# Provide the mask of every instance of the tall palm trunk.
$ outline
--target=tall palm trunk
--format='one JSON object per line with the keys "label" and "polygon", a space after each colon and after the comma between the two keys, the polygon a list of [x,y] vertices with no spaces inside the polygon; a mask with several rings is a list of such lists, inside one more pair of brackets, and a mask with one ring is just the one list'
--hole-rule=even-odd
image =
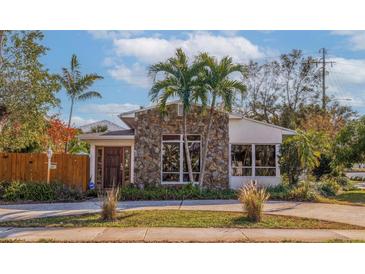
{"label": "tall palm trunk", "polygon": [[215,93],[213,96],[209,114],[208,118],[208,122],[207,127],[205,133],[204,139],[204,144],[202,152],[202,162],[199,179],[199,185],[201,189],[203,186],[205,171],[206,166],[206,162],[208,147],[210,139],[210,134],[212,123],[215,106],[216,97]]}
{"label": "tall palm trunk", "polygon": [[2,52],[3,44],[5,33],[5,31],[4,30],[0,30],[0,68],[2,65]]}
{"label": "tall palm trunk", "polygon": [[187,115],[185,109],[183,111],[183,135],[185,151],[187,166],[188,167],[189,179],[190,182],[194,182],[194,178],[193,177],[191,159],[190,154],[187,137],[186,123],[187,117],[186,117]]}
{"label": "tall palm trunk", "polygon": [[[72,117],[73,111],[74,102],[74,98],[72,96],[71,100],[71,104],[69,117],[68,124],[68,129],[70,129]],[[68,147],[68,140],[66,140],[65,147],[65,153],[67,153]]]}

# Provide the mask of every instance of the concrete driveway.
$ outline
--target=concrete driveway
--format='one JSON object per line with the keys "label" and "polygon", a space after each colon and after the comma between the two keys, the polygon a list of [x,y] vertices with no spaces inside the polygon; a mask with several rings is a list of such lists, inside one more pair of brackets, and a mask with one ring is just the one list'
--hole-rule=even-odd
{"label": "concrete driveway", "polygon": [[[324,220],[351,224],[365,227],[365,207],[359,206],[338,205],[334,204],[312,203],[277,201],[269,201],[265,204],[264,211],[268,214],[304,217]],[[100,205],[98,200],[92,200],[76,203],[29,204],[5,205],[0,205],[0,222],[5,221],[26,219],[42,217],[83,214],[100,211]],[[187,200],[183,201],[134,201],[120,202],[118,207],[122,210],[140,210],[163,209],[190,210],[232,211],[242,211],[241,205],[235,200]]]}

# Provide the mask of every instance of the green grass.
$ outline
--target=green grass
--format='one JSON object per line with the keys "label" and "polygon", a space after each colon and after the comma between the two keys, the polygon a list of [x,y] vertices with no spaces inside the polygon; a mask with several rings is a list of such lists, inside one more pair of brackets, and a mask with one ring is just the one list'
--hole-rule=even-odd
{"label": "green grass", "polygon": [[147,210],[145,211],[127,211],[119,212],[116,221],[112,222],[101,221],[99,214],[89,214],[77,216],[71,216],[53,217],[32,219],[28,220],[1,222],[0,226],[25,227],[176,227],[199,228],[215,227],[222,228],[276,228],[309,229],[362,229],[361,227],[345,224],[305,218],[271,215],[264,215],[262,221],[257,223],[250,222],[245,215],[239,212],[194,211],[168,210]]}
{"label": "green grass", "polygon": [[340,194],[335,197],[336,200],[349,202],[354,203],[361,203],[365,204],[365,191],[361,190],[355,190],[353,191],[347,191]]}

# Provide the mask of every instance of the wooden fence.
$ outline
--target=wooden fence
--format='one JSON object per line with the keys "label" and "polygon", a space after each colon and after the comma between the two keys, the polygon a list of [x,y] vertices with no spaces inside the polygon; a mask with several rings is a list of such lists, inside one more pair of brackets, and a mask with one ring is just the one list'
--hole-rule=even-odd
{"label": "wooden fence", "polygon": [[[26,182],[35,181],[47,181],[47,177],[48,159],[46,153],[0,153],[0,181],[4,181],[17,180]],[[89,157],[86,155],[58,154],[54,154],[51,159],[52,167],[50,171],[50,181],[58,181],[70,186],[80,188],[84,191],[86,190],[89,177]]]}

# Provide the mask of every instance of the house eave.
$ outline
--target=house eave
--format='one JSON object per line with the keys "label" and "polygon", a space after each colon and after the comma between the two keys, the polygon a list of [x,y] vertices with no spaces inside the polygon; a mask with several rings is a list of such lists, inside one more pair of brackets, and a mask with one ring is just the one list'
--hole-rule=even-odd
{"label": "house eave", "polygon": [[85,141],[102,140],[134,140],[134,136],[132,135],[124,135],[106,136],[88,136],[80,135],[77,137],[81,140]]}

